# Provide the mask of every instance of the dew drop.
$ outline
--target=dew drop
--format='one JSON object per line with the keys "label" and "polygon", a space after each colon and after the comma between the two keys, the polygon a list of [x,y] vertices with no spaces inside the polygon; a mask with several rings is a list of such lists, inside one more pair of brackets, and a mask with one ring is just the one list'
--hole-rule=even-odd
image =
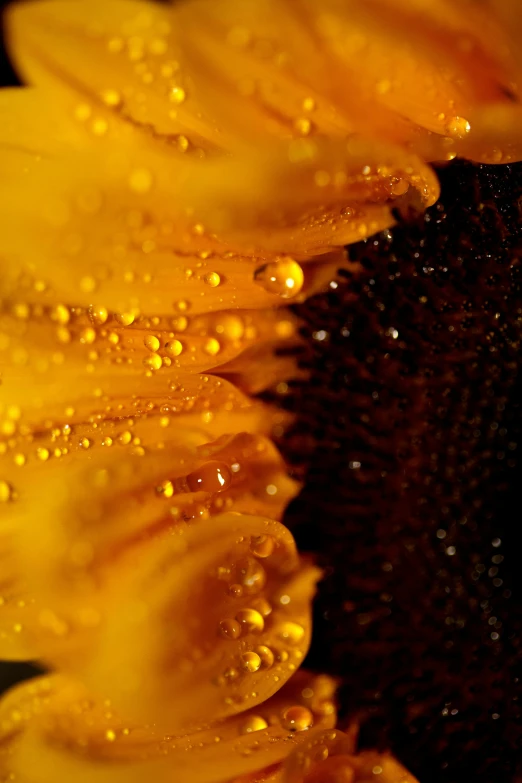
{"label": "dew drop", "polygon": [[250,673],[254,673],[258,671],[261,667],[261,658],[257,653],[253,652],[245,652],[240,656],[241,664],[242,668],[246,671]]}
{"label": "dew drop", "polygon": [[272,607],[270,603],[266,599],[261,597],[262,598],[257,598],[251,601],[250,604],[252,608],[257,610],[264,618],[270,615],[272,611]]}
{"label": "dew drop", "polygon": [[265,729],[269,726],[266,720],[260,716],[256,715],[250,715],[243,721],[240,727],[240,734],[248,734]]}
{"label": "dew drop", "polygon": [[13,490],[11,486],[8,482],[4,480],[0,480],[0,503],[5,503],[13,499]]}
{"label": "dew drop", "polygon": [[173,482],[167,479],[160,483],[156,488],[156,492],[160,495],[168,499],[174,495],[174,487]]}
{"label": "dew drop", "polygon": [[266,582],[266,573],[263,567],[258,561],[253,558],[245,558],[238,563],[236,568],[237,572],[237,582],[242,585],[247,593],[252,594],[260,592],[263,588]]}
{"label": "dew drop", "polygon": [[204,282],[211,287],[215,288],[219,286],[221,282],[221,276],[216,272],[210,272],[204,276]]}
{"label": "dew drop", "polygon": [[53,310],[51,314],[51,318],[55,321],[62,325],[64,325],[68,323],[70,319],[70,312],[68,308],[64,305],[58,304]]}
{"label": "dew drop", "polygon": [[216,338],[211,337],[206,340],[204,347],[204,352],[211,356],[215,356],[221,351],[221,346],[219,342]]}
{"label": "dew drop", "polygon": [[303,731],[309,729],[313,724],[313,716],[311,711],[306,707],[299,705],[288,707],[282,714],[282,724],[285,729],[292,731]]}
{"label": "dew drop", "polygon": [[303,626],[295,622],[290,621],[282,623],[278,631],[279,638],[292,644],[298,644],[303,638],[305,632]]}
{"label": "dew drop", "polygon": [[264,630],[264,620],[261,614],[253,609],[247,608],[239,611],[236,615],[236,620],[244,630],[245,632],[260,633]]}
{"label": "dew drop", "polygon": [[228,587],[228,593],[234,598],[238,598],[242,597],[243,593],[243,589],[242,585],[237,584],[233,584]]}
{"label": "dew drop", "polygon": [[179,105],[183,103],[186,98],[186,92],[182,87],[176,86],[171,89],[169,96],[170,101],[175,104]]}
{"label": "dew drop", "polygon": [[470,132],[471,128],[469,121],[464,118],[459,116],[451,117],[446,126],[446,132],[449,136],[460,139],[463,138]]}
{"label": "dew drop", "polygon": [[215,325],[215,332],[231,340],[238,340],[242,338],[245,332],[245,328],[243,320],[238,316],[227,314],[218,316]]}
{"label": "dew drop", "polygon": [[256,557],[265,558],[269,557],[274,552],[275,543],[273,537],[269,535],[259,535],[251,537],[251,551]]}
{"label": "dew drop", "polygon": [[225,490],[229,487],[231,480],[231,473],[227,465],[221,462],[213,461],[205,464],[196,470],[192,472],[186,477],[186,481],[189,491],[194,492],[202,491],[206,492],[215,493],[221,492]]}
{"label": "dew drop", "polygon": [[286,257],[265,265],[257,269],[254,274],[254,280],[262,286],[267,292],[278,296],[284,299],[289,299],[298,295],[302,288],[304,281],[303,271],[299,264],[292,258]]}
{"label": "dew drop", "polygon": [[264,645],[259,645],[261,646],[256,647],[255,651],[259,656],[261,660],[263,668],[270,668],[274,664],[275,658],[274,654],[270,648]]}
{"label": "dew drop", "polygon": [[108,312],[106,308],[101,306],[91,306],[89,309],[89,315],[93,323],[97,325],[102,325],[107,321],[108,317]]}
{"label": "dew drop", "polygon": [[115,317],[118,322],[119,323],[124,326],[130,326],[134,322],[135,318],[135,314],[131,312],[123,312],[121,313],[115,313]]}
{"label": "dew drop", "polygon": [[309,135],[312,129],[312,124],[309,118],[302,117],[296,119],[294,123],[294,128],[299,135],[304,136]]}
{"label": "dew drop", "polygon": [[227,639],[234,640],[238,639],[241,634],[242,629],[240,624],[237,620],[231,619],[224,619],[219,624],[219,629],[222,636]]}
{"label": "dew drop", "polygon": [[144,339],[144,344],[147,349],[154,353],[158,351],[160,347],[160,340],[154,335],[147,335]]}
{"label": "dew drop", "polygon": [[175,340],[168,341],[165,345],[165,352],[169,357],[174,358],[178,356],[182,353],[183,349],[182,343],[178,340],[174,339]]}
{"label": "dew drop", "polygon": [[146,367],[151,370],[158,370],[162,367],[163,361],[161,357],[157,353],[153,353],[149,356],[145,357],[143,362]]}

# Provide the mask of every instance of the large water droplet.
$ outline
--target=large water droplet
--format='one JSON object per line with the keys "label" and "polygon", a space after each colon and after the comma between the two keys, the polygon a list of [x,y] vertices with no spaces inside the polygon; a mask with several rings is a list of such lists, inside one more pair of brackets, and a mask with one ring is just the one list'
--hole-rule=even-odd
{"label": "large water droplet", "polygon": [[244,670],[250,673],[255,673],[260,669],[261,665],[261,658],[257,653],[253,652],[245,652],[240,657],[241,661],[241,665]]}
{"label": "large water droplet", "polygon": [[284,710],[282,717],[282,723],[283,727],[291,731],[303,731],[309,729],[313,724],[313,713],[307,708],[300,705],[295,705]]}
{"label": "large water droplet", "polygon": [[224,491],[229,487],[231,480],[231,473],[228,467],[225,463],[215,461],[211,461],[203,465],[196,470],[190,473],[186,478],[186,483],[189,491],[192,492],[205,491],[203,492],[218,493]]}
{"label": "large water droplet", "polygon": [[254,280],[258,283],[268,292],[285,299],[293,298],[299,294],[302,288],[304,281],[304,275],[301,266],[293,259],[289,257],[285,257],[273,262],[269,263],[257,269],[254,274]]}

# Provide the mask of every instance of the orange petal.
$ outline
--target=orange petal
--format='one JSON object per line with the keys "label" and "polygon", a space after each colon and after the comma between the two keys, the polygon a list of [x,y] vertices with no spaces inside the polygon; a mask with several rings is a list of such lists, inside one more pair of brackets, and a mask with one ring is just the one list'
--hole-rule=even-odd
{"label": "orange petal", "polygon": [[307,739],[307,730],[288,730],[287,711],[299,713],[315,726],[330,727],[336,719],[332,701],[333,683],[327,678],[300,672],[275,696],[257,709],[178,737],[165,737],[154,727],[133,725],[117,715],[108,702],[97,702],[79,685],[62,677],[40,678],[17,687],[4,698],[0,706],[0,773],[4,776],[15,776],[20,783],[47,783],[51,780],[73,780],[77,783],[89,783],[94,779],[103,783],[141,783],[146,776],[160,783],[169,783],[173,774],[182,775],[184,783],[218,783],[276,763]]}

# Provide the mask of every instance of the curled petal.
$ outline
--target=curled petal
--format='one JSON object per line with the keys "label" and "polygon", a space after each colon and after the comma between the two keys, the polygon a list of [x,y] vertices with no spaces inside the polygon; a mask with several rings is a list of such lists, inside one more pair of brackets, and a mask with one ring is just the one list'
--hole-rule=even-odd
{"label": "curled petal", "polygon": [[300,712],[310,724],[325,728],[331,727],[336,719],[332,700],[333,682],[327,678],[300,672],[276,695],[255,710],[175,737],[162,735],[154,726],[140,726],[122,719],[107,702],[96,701],[82,686],[61,676],[37,679],[16,688],[7,695],[0,706],[0,774],[14,777],[22,783],[47,783],[51,779],[72,780],[82,783],[141,783],[146,777],[162,783],[170,783],[173,774],[182,775],[184,783],[218,783],[276,764],[307,739],[308,731],[302,727],[289,729],[287,715]]}

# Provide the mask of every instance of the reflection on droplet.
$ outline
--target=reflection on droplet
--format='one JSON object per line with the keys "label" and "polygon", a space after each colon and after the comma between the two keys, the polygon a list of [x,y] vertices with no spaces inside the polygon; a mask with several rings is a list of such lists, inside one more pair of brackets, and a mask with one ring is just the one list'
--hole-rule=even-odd
{"label": "reflection on droplet", "polygon": [[222,636],[228,639],[233,640],[237,639],[241,634],[242,629],[240,624],[237,620],[231,619],[224,619],[219,624],[219,629]]}

